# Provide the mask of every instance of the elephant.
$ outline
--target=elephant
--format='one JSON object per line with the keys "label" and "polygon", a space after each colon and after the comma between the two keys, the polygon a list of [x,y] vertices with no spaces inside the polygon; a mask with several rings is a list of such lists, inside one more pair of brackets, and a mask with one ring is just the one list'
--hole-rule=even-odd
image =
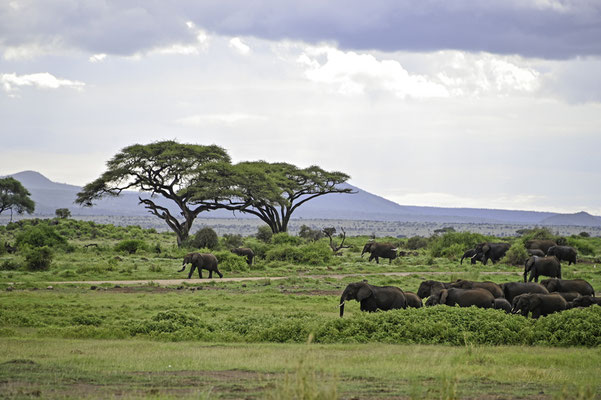
{"label": "elephant", "polygon": [[540,284],[544,286],[549,292],[577,292],[582,296],[589,295],[595,296],[595,291],[591,284],[585,280],[581,279],[568,280],[558,279],[552,278],[554,279],[549,279],[541,280]]}
{"label": "elephant", "polygon": [[549,291],[543,286],[538,283],[530,282],[525,283],[521,282],[509,282],[501,285],[503,290],[504,295],[507,301],[513,304],[513,300],[516,296],[527,293],[532,293],[549,294]]}
{"label": "elephant", "polygon": [[491,292],[495,298],[504,297],[503,291],[499,284],[489,281],[481,282],[471,281],[460,279],[450,284],[450,287],[466,289],[470,289],[481,288],[485,289]]}
{"label": "elephant", "polygon": [[542,250],[538,249],[527,249],[527,252],[528,256],[536,256],[543,257],[546,255]]}
{"label": "elephant", "polygon": [[344,305],[347,300],[355,300],[360,302],[360,307],[361,311],[374,312],[379,309],[385,311],[393,309],[405,309],[407,306],[407,301],[403,291],[400,288],[391,286],[375,286],[371,285],[366,282],[349,283],[341,295],[340,304],[340,317],[343,317],[344,311]]}
{"label": "elephant", "polygon": [[546,254],[549,248],[558,244],[555,241],[551,240],[540,240],[536,239],[538,240],[529,240],[525,242],[525,248],[528,249],[537,249],[541,250],[544,254]]}
{"label": "elephant", "polygon": [[249,248],[236,248],[229,250],[233,253],[239,256],[243,256],[247,258],[247,263],[249,266],[252,265],[254,257],[255,256],[253,250]]}
{"label": "elephant", "polygon": [[423,298],[430,297],[432,293],[437,292],[441,290],[450,288],[451,283],[448,283],[431,280],[425,280],[427,281],[422,281],[418,289],[417,296],[423,299]]}
{"label": "elephant", "polygon": [[512,310],[511,304],[504,298],[495,298],[494,300],[494,304],[493,308],[495,309],[499,309],[503,310],[507,313],[511,313],[511,308]]}
{"label": "elephant", "polygon": [[576,264],[577,252],[573,247],[569,246],[551,246],[547,251],[546,256],[555,256],[561,261],[568,261],[568,265]]}
{"label": "elephant", "polygon": [[516,314],[520,312],[523,316],[527,317],[530,312],[532,312],[532,318],[536,319],[541,316],[545,316],[549,314],[567,309],[568,305],[565,299],[557,293],[550,294],[528,293],[526,294],[522,294],[516,297],[513,302],[512,313]]}
{"label": "elephant", "polygon": [[584,296],[580,296],[576,298],[571,302],[569,304],[569,308],[582,307],[589,307],[596,304],[597,305],[601,306],[601,298],[588,295]]}
{"label": "elephant", "polygon": [[416,294],[412,292],[409,292],[405,291],[404,293],[407,303],[407,307],[418,308],[419,308],[423,307],[423,303],[421,298]]}
{"label": "elephant", "polygon": [[389,265],[393,259],[397,258],[397,252],[398,246],[388,243],[369,242],[365,244],[365,245],[361,254],[363,258],[363,254],[367,252],[370,253],[369,261],[371,262],[374,258],[379,265],[379,259],[380,257],[389,259]]}
{"label": "elephant", "polygon": [[472,265],[477,263],[477,259],[473,257],[477,254],[477,253],[475,249],[469,249],[465,251],[460,261],[461,266],[462,264],[462,263],[465,258],[469,258],[471,262]]}
{"label": "elephant", "polygon": [[477,245],[475,249],[477,254],[471,258],[479,259],[485,266],[489,259],[494,263],[498,262],[505,254],[510,247],[510,243],[492,243],[484,242]]}
{"label": "elephant", "polygon": [[208,253],[188,253],[184,258],[182,264],[182,269],[177,272],[181,272],[185,270],[186,264],[191,263],[190,271],[188,275],[188,279],[191,278],[195,269],[198,268],[199,277],[202,279],[202,269],[205,269],[209,271],[209,278],[212,278],[212,273],[215,272],[219,275],[220,278],[223,278],[223,274],[218,270],[218,261],[216,257],[212,254]]}
{"label": "elephant", "polygon": [[538,282],[538,277],[542,275],[561,279],[561,265],[556,256],[544,257],[531,256],[533,257],[528,258],[525,264],[524,274],[523,277],[526,283],[528,271],[530,274],[528,281],[533,281]]}
{"label": "elephant", "polygon": [[581,296],[580,293],[576,292],[553,292],[551,293],[556,293],[562,296],[567,302],[571,302],[577,298],[577,297]]}
{"label": "elephant", "polygon": [[450,306],[458,305],[461,307],[467,307],[474,306],[482,308],[493,308],[494,304],[494,297],[488,290],[479,288],[475,289],[468,289],[450,288],[441,290],[432,294],[426,303],[427,306],[442,304]]}

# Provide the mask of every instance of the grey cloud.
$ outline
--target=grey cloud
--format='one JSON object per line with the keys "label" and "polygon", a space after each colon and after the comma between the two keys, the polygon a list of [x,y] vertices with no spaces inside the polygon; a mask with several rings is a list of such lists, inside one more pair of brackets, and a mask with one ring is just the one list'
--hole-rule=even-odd
{"label": "grey cloud", "polygon": [[305,0],[301,2],[287,2],[279,0],[218,0],[163,2],[146,2],[119,0],[76,2],[46,0],[42,2],[30,0],[10,3],[22,4],[17,12],[9,5],[0,6],[0,41],[4,46],[24,44],[29,41],[53,40],[58,37],[66,43],[93,52],[127,54],[180,41],[194,41],[193,33],[186,30],[185,21],[191,20],[201,27],[215,33],[227,35],[248,35],[266,39],[291,39],[309,42],[334,41],[343,49],[395,51],[429,51],[452,49],[476,52],[480,51],[555,59],[601,54],[601,3],[595,0],[454,0],[376,0],[367,2],[362,0]]}

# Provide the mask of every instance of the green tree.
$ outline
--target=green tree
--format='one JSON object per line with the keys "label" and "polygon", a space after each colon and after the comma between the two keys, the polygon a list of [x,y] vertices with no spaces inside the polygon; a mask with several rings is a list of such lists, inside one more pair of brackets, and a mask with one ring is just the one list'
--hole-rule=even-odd
{"label": "green tree", "polygon": [[[77,196],[76,203],[86,206],[92,206],[94,201],[106,196],[118,196],[125,190],[138,190],[149,195],[139,198],[140,203],[153,215],[163,220],[176,233],[178,246],[181,246],[188,237],[193,222],[200,212],[216,208],[216,202],[227,199],[230,192],[222,185],[231,168],[230,158],[224,149],[215,145],[208,146],[187,144],[181,144],[174,141],[163,141],[145,145],[137,144],[126,147],[107,162],[107,169],[99,178],[85,186]],[[169,208],[160,204],[156,198],[168,199],[178,212],[173,213]],[[197,205],[191,202],[193,192]]]}
{"label": "green tree", "polygon": [[13,212],[21,214],[25,213],[32,214],[35,208],[35,203],[30,198],[30,192],[17,180],[11,177],[9,177],[0,179],[0,214],[9,209],[11,213],[11,223]]}
{"label": "green tree", "polygon": [[60,209],[56,209],[55,212],[56,217],[63,219],[69,218],[71,215],[71,213],[69,209],[67,208],[58,208]]}
{"label": "green tree", "polygon": [[[300,206],[317,197],[333,193],[353,193],[351,188],[340,186],[350,178],[342,172],[328,172],[316,166],[311,166],[307,168],[299,168],[289,163],[270,163],[264,161],[242,162],[234,166],[227,177],[227,185],[230,189],[223,195],[229,198],[219,207],[242,212],[257,216],[270,227],[273,233],[287,232],[288,224],[293,212]],[[201,191],[199,196],[195,196],[193,202],[199,204],[206,203],[203,199],[209,198]]]}

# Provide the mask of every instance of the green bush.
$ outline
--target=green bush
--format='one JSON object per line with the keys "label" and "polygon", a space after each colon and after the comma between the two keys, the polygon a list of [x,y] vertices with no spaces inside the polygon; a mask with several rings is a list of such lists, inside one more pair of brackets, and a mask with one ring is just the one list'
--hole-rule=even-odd
{"label": "green bush", "polygon": [[200,248],[215,249],[219,243],[219,239],[216,232],[212,228],[208,227],[203,227],[195,233],[194,237],[188,241],[188,245],[194,248]]}
{"label": "green bush", "polygon": [[259,227],[257,231],[256,238],[265,243],[270,243],[273,235],[273,233],[270,227],[266,225],[264,225]]}
{"label": "green bush", "polygon": [[0,265],[0,270],[3,271],[11,271],[18,270],[22,268],[22,264],[17,260],[15,259],[6,259],[5,261],[4,259]]}
{"label": "green bush", "polygon": [[415,236],[408,239],[406,245],[407,249],[415,250],[427,247],[429,242],[430,241],[426,238],[419,236]]}
{"label": "green bush", "polygon": [[221,240],[222,242],[222,248],[231,249],[235,248],[242,247],[243,243],[243,240],[242,235],[238,234],[224,234]]}
{"label": "green bush", "polygon": [[585,239],[570,237],[567,240],[567,244],[575,248],[582,255],[595,255],[595,248]]}
{"label": "green bush", "polygon": [[229,251],[222,251],[214,253],[218,261],[218,267],[220,271],[245,271],[250,270],[245,257],[234,254]]}
{"label": "green bush", "polygon": [[315,242],[310,244],[298,246],[290,244],[285,244],[274,246],[267,251],[265,255],[266,261],[283,261],[296,264],[324,265],[331,261],[332,252],[328,245],[322,242]]}
{"label": "green bush", "polygon": [[[308,241],[316,241],[324,237],[324,235],[322,231],[318,229],[315,230],[310,228],[309,226],[303,224],[300,228],[299,233],[299,237],[300,237]],[[334,231],[335,233],[335,228]]]}
{"label": "green bush", "polygon": [[130,254],[133,254],[140,250],[147,250],[148,248],[146,244],[143,240],[137,239],[126,239],[128,240],[123,240],[115,245],[115,251],[120,252],[126,252]]}
{"label": "green bush", "polygon": [[510,247],[502,261],[504,263],[516,266],[519,265],[523,265],[528,257],[528,254],[523,242],[521,241],[516,241]]}
{"label": "green bush", "polygon": [[297,236],[292,236],[285,232],[281,232],[273,235],[271,240],[272,244],[277,245],[282,245],[286,244],[291,245],[301,245],[303,242],[302,238],[301,238]]}
{"label": "green bush", "polygon": [[16,244],[18,248],[22,250],[28,247],[34,247],[32,248],[48,246],[54,248],[68,249],[68,245],[67,240],[57,232],[53,227],[46,225],[39,225],[28,227],[16,235]]}
{"label": "green bush", "polygon": [[430,244],[430,252],[433,257],[448,257],[455,258],[459,257],[468,249],[473,248],[478,244],[487,241],[486,237],[480,234],[468,232],[448,232],[441,236],[433,238]]}
{"label": "green bush", "polygon": [[51,249],[47,246],[39,247],[32,248],[27,251],[25,255],[25,262],[26,268],[30,271],[41,271],[48,270],[52,262],[53,257],[53,253]]}

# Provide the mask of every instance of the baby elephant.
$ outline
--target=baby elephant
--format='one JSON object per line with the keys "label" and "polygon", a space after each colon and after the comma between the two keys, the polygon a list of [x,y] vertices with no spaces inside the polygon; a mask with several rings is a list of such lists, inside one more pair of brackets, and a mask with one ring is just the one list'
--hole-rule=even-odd
{"label": "baby elephant", "polygon": [[188,275],[188,279],[191,278],[195,269],[198,268],[199,277],[202,279],[202,269],[205,269],[209,271],[209,278],[212,278],[212,273],[216,272],[221,279],[223,277],[222,273],[218,270],[218,263],[217,259],[213,254],[205,253],[202,254],[198,253],[189,253],[184,257],[182,265],[182,269],[177,272],[181,272],[185,270],[186,264],[191,263],[190,271]]}

